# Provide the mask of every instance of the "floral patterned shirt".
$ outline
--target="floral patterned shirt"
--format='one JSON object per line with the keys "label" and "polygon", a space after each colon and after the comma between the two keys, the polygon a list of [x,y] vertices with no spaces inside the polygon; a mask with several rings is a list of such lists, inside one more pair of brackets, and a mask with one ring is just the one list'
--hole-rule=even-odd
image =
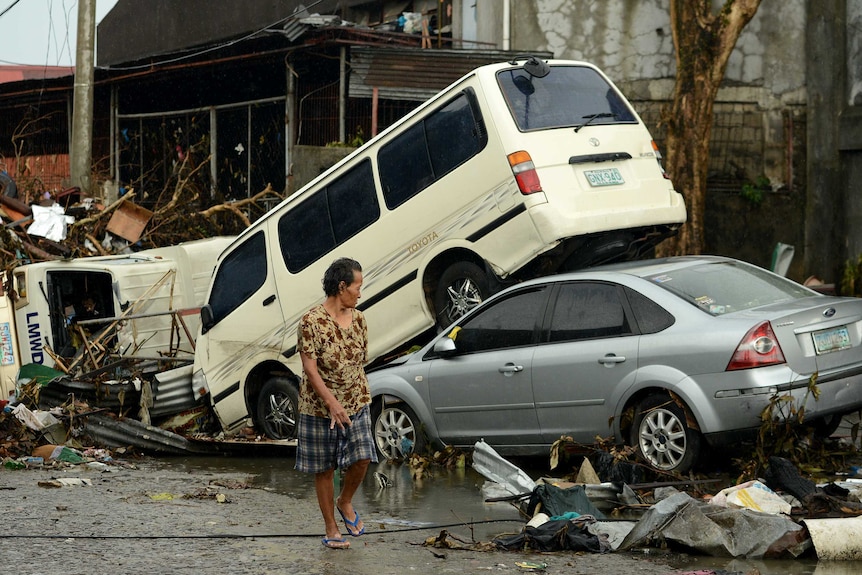
{"label": "floral patterned shirt", "polygon": [[[321,304],[311,309],[301,318],[298,331],[298,351],[315,360],[319,373],[325,384],[351,416],[371,401],[370,391],[364,368],[367,361],[368,338],[366,321],[363,314],[356,309],[352,310],[352,323],[346,328],[342,328],[329,314]],[[304,373],[299,398],[299,412],[318,417],[330,418],[330,414],[322,398],[316,394],[308,379]]]}

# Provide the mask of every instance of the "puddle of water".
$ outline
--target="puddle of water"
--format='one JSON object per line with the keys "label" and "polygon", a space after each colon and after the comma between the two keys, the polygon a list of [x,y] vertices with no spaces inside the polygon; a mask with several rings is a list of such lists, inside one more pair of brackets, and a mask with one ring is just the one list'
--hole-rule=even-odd
{"label": "puddle of water", "polygon": [[[486,479],[471,468],[459,469],[433,468],[429,476],[418,479],[412,478],[408,465],[395,465],[384,462],[371,465],[366,478],[356,496],[355,503],[371,526],[377,523],[388,529],[418,528],[417,539],[436,535],[443,528],[465,539],[488,541],[499,535],[519,532],[524,522],[517,509],[509,503],[485,503],[481,487]],[[177,457],[159,460],[162,465],[203,476],[216,473],[246,475],[253,484],[296,499],[314,498],[313,476],[295,471],[293,457]],[[722,570],[728,573],[771,575],[857,575],[862,573],[862,561],[830,562],[809,558],[793,560],[751,560],[667,554],[651,549],[650,554],[669,562],[674,568],[686,571],[709,570]],[[521,460],[517,464],[535,479],[548,473],[534,462]],[[383,473],[392,481],[391,487],[381,488],[373,475],[375,471]],[[494,520],[468,528],[464,523]]]}
{"label": "puddle of water", "polygon": [[[370,466],[366,477],[354,501],[366,520],[372,523],[380,523],[390,529],[427,528],[427,533],[420,533],[423,538],[439,533],[443,526],[452,533],[479,541],[488,541],[501,534],[518,533],[523,526],[523,521],[517,509],[509,503],[485,503],[481,488],[486,479],[471,468],[459,469],[433,468],[429,476],[413,480],[409,466],[383,462]],[[201,475],[212,473],[247,475],[254,485],[297,499],[311,499],[315,497],[312,475],[295,471],[293,457],[246,458],[194,457],[177,457],[161,460],[164,465],[190,473]],[[373,475],[378,471],[390,479],[392,485],[382,489]],[[487,522],[472,526],[472,530],[464,524],[472,522]]]}

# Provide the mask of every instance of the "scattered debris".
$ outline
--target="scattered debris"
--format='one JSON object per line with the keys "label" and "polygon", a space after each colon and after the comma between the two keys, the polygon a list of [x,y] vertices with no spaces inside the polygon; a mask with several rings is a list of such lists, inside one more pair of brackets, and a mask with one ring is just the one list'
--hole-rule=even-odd
{"label": "scattered debris", "polygon": [[[524,528],[516,535],[495,538],[494,542],[502,548],[514,550],[532,549],[542,551],[574,549],[599,553],[668,546],[712,556],[754,559],[771,558],[800,558],[812,552],[822,559],[862,559],[862,536],[862,524],[861,481],[844,485],[829,483],[818,485],[802,476],[789,460],[773,456],[763,480],[752,480],[721,489],[717,494],[698,498],[677,490],[675,486],[704,485],[713,481],[695,479],[633,484],[622,481],[601,482],[611,475],[619,479],[621,469],[630,472],[634,468],[625,465],[615,471],[603,464],[601,474],[595,471],[592,461],[609,461],[604,457],[584,457],[575,482],[546,478],[535,482],[481,441],[474,447],[474,468],[492,482],[499,482],[500,490],[512,494],[494,499],[516,504],[527,519]],[[613,506],[614,515],[622,509],[629,511],[632,521],[606,521],[597,504]],[[835,535],[835,530],[843,530],[841,535]],[[636,472],[631,478],[643,476]]]}

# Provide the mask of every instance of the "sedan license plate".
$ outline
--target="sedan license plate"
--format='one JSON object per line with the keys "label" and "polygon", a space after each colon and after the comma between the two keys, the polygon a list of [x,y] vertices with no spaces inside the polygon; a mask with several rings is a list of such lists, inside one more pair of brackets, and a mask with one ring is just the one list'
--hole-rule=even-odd
{"label": "sedan license plate", "polygon": [[583,172],[590,185],[594,187],[607,186],[624,184],[625,182],[620,172],[617,168],[607,168],[609,169],[589,170]]}
{"label": "sedan license plate", "polygon": [[844,326],[836,328],[812,333],[816,353],[819,355],[850,348],[851,344],[848,329]]}

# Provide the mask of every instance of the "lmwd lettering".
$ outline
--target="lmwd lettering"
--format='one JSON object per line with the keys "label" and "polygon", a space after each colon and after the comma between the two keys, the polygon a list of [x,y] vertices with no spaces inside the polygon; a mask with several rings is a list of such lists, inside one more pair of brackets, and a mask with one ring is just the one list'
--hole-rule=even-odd
{"label": "lmwd lettering", "polygon": [[42,364],[44,360],[43,348],[41,342],[41,335],[39,327],[38,316],[38,312],[32,312],[25,315],[28,333],[29,346],[31,357],[33,363]]}

